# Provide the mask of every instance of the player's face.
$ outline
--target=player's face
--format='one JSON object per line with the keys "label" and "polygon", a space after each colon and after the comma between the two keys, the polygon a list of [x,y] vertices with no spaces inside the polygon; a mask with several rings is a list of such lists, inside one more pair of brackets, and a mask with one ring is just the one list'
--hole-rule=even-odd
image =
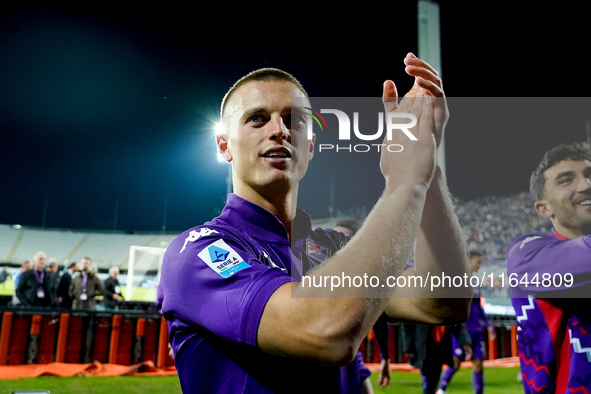
{"label": "player's face", "polygon": [[588,234],[591,229],[591,180],[591,161],[583,161],[563,160],[545,171],[545,199],[536,203],[536,208],[542,216],[551,218],[557,230],[567,236],[571,233],[577,236]]}
{"label": "player's face", "polygon": [[291,102],[292,97],[306,97],[295,85],[288,82],[249,82],[238,89],[228,103],[226,109],[228,130],[225,138],[218,139],[218,146],[224,158],[233,163],[234,188],[246,186],[254,190],[271,185],[287,190],[302,179],[306,171],[313,154],[313,141],[307,139],[306,119],[302,113],[292,113]]}

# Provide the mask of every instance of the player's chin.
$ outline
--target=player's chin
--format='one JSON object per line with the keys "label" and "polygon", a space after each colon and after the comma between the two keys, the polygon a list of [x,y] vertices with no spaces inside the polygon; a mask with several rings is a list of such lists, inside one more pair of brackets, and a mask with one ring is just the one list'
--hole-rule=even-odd
{"label": "player's chin", "polygon": [[575,205],[574,215],[577,217],[580,222],[587,226],[591,224],[591,205]]}
{"label": "player's chin", "polygon": [[259,183],[268,186],[266,187],[271,187],[279,189],[290,186],[292,182],[293,177],[290,171],[274,170],[267,173],[264,180],[260,180]]}

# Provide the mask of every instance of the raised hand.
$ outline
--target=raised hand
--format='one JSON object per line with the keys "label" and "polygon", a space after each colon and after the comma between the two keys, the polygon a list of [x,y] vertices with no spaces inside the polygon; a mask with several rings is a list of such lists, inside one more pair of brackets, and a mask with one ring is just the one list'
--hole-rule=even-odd
{"label": "raised hand", "polygon": [[[391,132],[392,139],[384,142],[384,144],[398,144],[404,147],[401,152],[390,152],[383,149],[380,165],[382,172],[386,179],[387,188],[395,188],[403,183],[422,184],[428,188],[435,171],[437,148],[441,141],[448,116],[448,112],[440,80],[435,70],[424,61],[410,54],[404,59],[407,74],[415,77],[415,84],[398,104],[398,93],[394,82],[389,80],[384,83],[383,92],[383,101],[386,114],[393,112],[413,114],[417,120],[417,125],[411,129],[417,140],[410,140],[403,133]],[[404,120],[396,123],[405,123]]]}
{"label": "raised hand", "polygon": [[426,62],[418,58],[414,54],[409,53],[404,60],[406,66],[405,71],[410,75],[415,77],[415,83],[413,87],[407,94],[416,97],[424,97],[428,95],[434,97],[434,115],[435,135],[438,148],[442,139],[445,126],[449,117],[449,113],[442,85],[442,81],[439,77],[438,72],[434,69]]}

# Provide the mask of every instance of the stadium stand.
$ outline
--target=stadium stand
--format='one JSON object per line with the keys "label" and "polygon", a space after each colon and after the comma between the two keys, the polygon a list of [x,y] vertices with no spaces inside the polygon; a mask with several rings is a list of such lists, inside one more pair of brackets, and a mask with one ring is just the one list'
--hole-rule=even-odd
{"label": "stadium stand", "polygon": [[468,249],[478,249],[485,255],[484,262],[490,264],[500,263],[505,265],[505,254],[510,243],[520,235],[534,231],[549,232],[551,228],[550,221],[539,217],[533,207],[533,199],[527,192],[510,196],[497,196],[493,195],[468,201],[456,200],[456,212],[463,230]]}
{"label": "stadium stand", "polygon": [[79,261],[81,257],[88,256],[92,258],[94,266],[103,271],[114,265],[126,270],[130,245],[165,247],[172,241],[177,234],[135,234],[64,230],[60,229],[50,229],[28,228],[18,226],[0,225],[0,238],[2,242],[0,246],[0,263],[19,264],[26,260],[30,260],[35,253],[40,250],[44,251],[49,258],[55,257],[59,263],[63,265],[71,261]]}

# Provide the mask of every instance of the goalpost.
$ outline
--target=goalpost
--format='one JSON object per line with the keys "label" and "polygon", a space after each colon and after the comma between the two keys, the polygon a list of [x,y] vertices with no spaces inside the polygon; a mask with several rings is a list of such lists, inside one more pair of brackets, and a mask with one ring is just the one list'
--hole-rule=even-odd
{"label": "goalpost", "polygon": [[156,291],[160,276],[160,272],[162,264],[165,248],[130,245],[125,295],[124,296],[127,301],[145,301],[156,302]]}

